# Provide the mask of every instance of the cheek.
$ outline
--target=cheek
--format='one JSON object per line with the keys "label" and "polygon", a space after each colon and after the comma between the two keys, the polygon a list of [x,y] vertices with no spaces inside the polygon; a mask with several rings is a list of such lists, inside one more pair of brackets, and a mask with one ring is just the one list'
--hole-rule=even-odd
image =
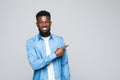
{"label": "cheek", "polygon": [[40,29],[42,28],[40,26],[42,25],[38,24],[37,23],[37,28]]}
{"label": "cheek", "polygon": [[49,27],[51,25],[49,24],[45,24]]}
{"label": "cheek", "polygon": [[52,25],[49,23],[46,25],[50,27]]}
{"label": "cheek", "polygon": [[37,25],[38,27],[42,26],[42,25],[38,23]]}

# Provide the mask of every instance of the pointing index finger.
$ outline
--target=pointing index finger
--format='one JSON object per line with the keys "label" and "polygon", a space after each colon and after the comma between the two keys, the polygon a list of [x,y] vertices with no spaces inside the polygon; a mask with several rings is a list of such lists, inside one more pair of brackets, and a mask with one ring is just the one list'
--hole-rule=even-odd
{"label": "pointing index finger", "polygon": [[70,45],[66,45],[62,48],[65,49]]}

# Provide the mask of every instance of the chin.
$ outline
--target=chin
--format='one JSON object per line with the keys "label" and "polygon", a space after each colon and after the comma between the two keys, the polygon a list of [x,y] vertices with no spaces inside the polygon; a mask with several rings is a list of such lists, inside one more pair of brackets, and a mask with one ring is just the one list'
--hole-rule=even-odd
{"label": "chin", "polygon": [[49,31],[42,31],[42,33],[47,33]]}

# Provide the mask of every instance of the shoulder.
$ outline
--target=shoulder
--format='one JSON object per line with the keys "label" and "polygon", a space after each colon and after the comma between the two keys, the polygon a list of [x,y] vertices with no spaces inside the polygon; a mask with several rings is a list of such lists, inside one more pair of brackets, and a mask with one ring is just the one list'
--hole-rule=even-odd
{"label": "shoulder", "polygon": [[37,38],[37,35],[33,36],[28,39],[27,38],[26,44],[32,43],[31,44],[35,42],[36,42]]}
{"label": "shoulder", "polygon": [[57,41],[59,43],[63,46],[65,43],[64,38],[62,36],[56,35],[51,35],[53,36],[53,40]]}
{"label": "shoulder", "polygon": [[62,36],[58,35],[52,34],[53,38],[56,39],[60,40],[64,40]]}

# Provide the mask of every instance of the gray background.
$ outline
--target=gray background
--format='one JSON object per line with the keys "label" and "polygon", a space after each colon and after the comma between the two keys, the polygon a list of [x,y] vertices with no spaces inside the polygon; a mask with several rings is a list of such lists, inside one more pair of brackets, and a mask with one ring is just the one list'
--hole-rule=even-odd
{"label": "gray background", "polygon": [[32,76],[33,72],[30,66],[29,66],[26,54],[25,45],[27,39],[38,33],[36,25],[35,15],[39,10],[44,9],[50,11],[52,16],[52,32],[59,35],[63,36],[66,42],[66,43],[70,45],[68,48],[69,56],[69,60],[72,80],[120,80],[120,0],[0,0],[0,80],[32,80]]}

